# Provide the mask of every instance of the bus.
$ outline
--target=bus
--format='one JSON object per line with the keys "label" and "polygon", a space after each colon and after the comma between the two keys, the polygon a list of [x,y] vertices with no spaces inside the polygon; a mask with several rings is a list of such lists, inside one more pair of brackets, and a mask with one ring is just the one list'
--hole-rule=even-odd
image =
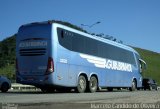
{"label": "bus", "polygon": [[48,92],[57,89],[68,89],[73,88],[80,93],[87,92],[95,92],[99,89],[105,88],[111,91],[115,88],[128,88],[131,92],[142,87],[142,64],[146,62],[140,58],[140,56],[137,51],[130,47],[110,40],[95,36],[89,34],[67,26],[61,23],[54,21],[48,21],[46,22],[40,22],[23,25],[19,28],[18,33],[16,39],[16,79],[17,83],[32,85],[39,88],[44,92]]}

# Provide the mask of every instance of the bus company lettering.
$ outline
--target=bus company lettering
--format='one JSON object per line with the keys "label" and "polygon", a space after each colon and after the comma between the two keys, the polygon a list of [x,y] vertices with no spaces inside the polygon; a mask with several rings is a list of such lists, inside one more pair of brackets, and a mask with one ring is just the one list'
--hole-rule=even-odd
{"label": "bus company lettering", "polygon": [[19,45],[19,47],[23,48],[28,47],[46,47],[47,45],[47,41],[40,41],[38,42],[21,42]]}
{"label": "bus company lettering", "polygon": [[128,72],[132,72],[132,65],[131,64],[122,62],[109,59],[100,58],[98,57],[86,55],[84,54],[80,54],[81,57],[87,59],[88,62],[93,63],[96,67],[109,69],[113,70],[124,71]]}
{"label": "bus company lettering", "polygon": [[105,68],[114,70],[125,71],[132,72],[132,68],[131,64],[121,62],[110,60],[108,59],[107,61],[106,59]]}

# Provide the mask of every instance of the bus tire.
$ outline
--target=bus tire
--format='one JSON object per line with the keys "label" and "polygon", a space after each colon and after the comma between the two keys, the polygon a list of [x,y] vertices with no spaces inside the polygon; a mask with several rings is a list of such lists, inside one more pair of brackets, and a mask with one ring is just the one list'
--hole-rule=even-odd
{"label": "bus tire", "polygon": [[98,81],[96,77],[95,76],[91,76],[89,83],[88,87],[89,85],[89,92],[93,93],[97,91],[98,85]]}
{"label": "bus tire", "polygon": [[78,79],[77,90],[78,93],[84,93],[86,91],[87,81],[86,83],[86,78],[82,75],[80,75]]}
{"label": "bus tire", "polygon": [[135,91],[137,89],[136,85],[137,87],[136,82],[134,79],[132,82],[132,86],[128,89],[131,91]]}

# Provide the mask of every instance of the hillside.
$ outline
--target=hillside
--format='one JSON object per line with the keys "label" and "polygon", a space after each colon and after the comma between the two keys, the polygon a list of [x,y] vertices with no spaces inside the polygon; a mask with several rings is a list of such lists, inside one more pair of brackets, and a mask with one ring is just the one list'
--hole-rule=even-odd
{"label": "hillside", "polygon": [[15,48],[16,42],[15,44],[16,35],[14,35],[10,37],[5,39],[4,40],[0,42],[0,75],[4,75],[8,77],[10,78],[8,79],[15,80]]}
{"label": "hillside", "polygon": [[139,48],[136,48],[134,47],[135,50],[138,51],[142,58],[142,59],[146,61],[147,65],[147,69],[144,71],[143,76],[146,77],[150,77],[155,79],[158,83],[160,86],[160,78],[159,80],[160,76],[160,53],[158,53],[147,50]]}
{"label": "hillside", "polygon": [[[15,65],[15,41],[16,35],[13,35],[13,36],[6,39],[0,42],[0,75],[5,75],[10,78],[10,79],[15,80],[15,67],[14,69]],[[151,77],[155,79],[158,83],[160,85],[160,55],[159,53],[157,53],[150,51],[138,48],[132,47],[135,49],[139,52],[142,58],[146,61],[147,65],[147,69],[143,74],[144,77]]]}

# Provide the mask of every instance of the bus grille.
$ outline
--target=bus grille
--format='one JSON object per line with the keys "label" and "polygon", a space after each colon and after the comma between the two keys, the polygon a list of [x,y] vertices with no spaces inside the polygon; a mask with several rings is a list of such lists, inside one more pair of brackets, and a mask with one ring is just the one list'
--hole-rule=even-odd
{"label": "bus grille", "polygon": [[44,48],[38,48],[34,49],[21,49],[20,52],[19,50],[20,56],[36,56],[45,55],[46,51],[46,49]]}

